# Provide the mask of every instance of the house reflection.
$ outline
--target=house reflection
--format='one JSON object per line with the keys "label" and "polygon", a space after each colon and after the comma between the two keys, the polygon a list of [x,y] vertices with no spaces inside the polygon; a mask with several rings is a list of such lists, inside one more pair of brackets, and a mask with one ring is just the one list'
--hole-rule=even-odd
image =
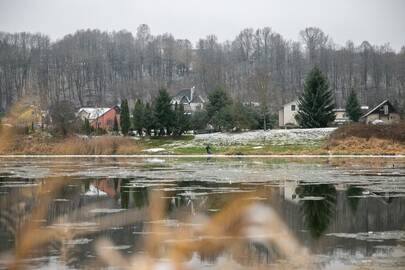
{"label": "house reflection", "polygon": [[90,182],[87,189],[87,186],[85,195],[90,196],[107,196],[113,199],[115,199],[119,197],[118,188],[120,184],[120,180],[118,179],[98,179]]}
{"label": "house reflection", "polygon": [[144,187],[139,187],[131,186],[130,179],[120,179],[117,178],[113,179],[102,179],[94,180],[89,182],[85,182],[84,186],[85,190],[84,196],[93,196],[98,197],[99,200],[112,200],[119,204],[121,208],[125,209],[132,208],[142,208],[148,204],[148,188]]}

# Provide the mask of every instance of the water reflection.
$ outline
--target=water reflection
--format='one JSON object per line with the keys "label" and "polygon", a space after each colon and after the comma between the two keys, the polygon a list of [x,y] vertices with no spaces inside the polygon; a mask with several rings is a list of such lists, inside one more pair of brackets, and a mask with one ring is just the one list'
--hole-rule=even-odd
{"label": "water reflection", "polygon": [[328,229],[331,219],[335,211],[336,203],[336,189],[334,185],[328,184],[321,184],[317,185],[302,185],[296,188],[296,192],[301,200],[301,209],[303,214],[304,220],[310,232],[313,237],[318,238]]}
{"label": "water reflection", "polygon": [[[182,211],[192,216],[204,215],[209,216],[220,211],[228,202],[247,193],[247,199],[259,201],[274,208],[303,243],[315,254],[320,254],[323,260],[353,260],[348,264],[359,261],[359,257],[373,258],[378,250],[378,256],[390,256],[405,239],[400,232],[404,230],[405,218],[405,200],[401,193],[405,186],[401,181],[395,183],[396,192],[383,190],[394,179],[391,175],[388,182],[384,176],[374,175],[360,176],[346,175],[340,171],[336,173],[326,166],[308,166],[297,163],[285,163],[269,164],[269,162],[236,160],[232,163],[201,159],[193,162],[173,163],[168,162],[134,165],[124,165],[118,162],[111,164],[106,162],[101,165],[89,162],[87,166],[97,172],[97,176],[79,175],[69,185],[65,187],[50,204],[45,223],[53,223],[61,215],[78,211],[77,222],[98,222],[98,217],[121,213],[125,215],[131,211],[145,209],[150,203],[150,190],[159,190],[164,192],[163,197],[166,207],[165,226],[176,226],[185,221],[180,219],[178,213]],[[79,238],[69,239],[67,242],[74,251],[75,260],[68,265],[74,268],[81,268],[94,262],[95,251],[93,247],[95,240],[101,237],[113,239],[115,246],[125,255],[144,253],[143,240],[148,233],[147,222],[140,221],[124,226],[112,225]],[[24,203],[24,211],[28,212],[36,202],[35,189],[42,186],[42,179],[11,178],[12,174],[0,179],[0,220],[5,213],[15,217],[17,224],[19,216],[12,211],[15,202]],[[259,262],[266,264],[274,263],[277,251],[250,243],[242,248],[240,261],[244,266]],[[11,249],[14,244],[14,237],[5,225],[0,223],[0,252]],[[134,173],[128,176],[116,173],[116,177],[102,175],[102,170],[107,171],[103,166],[124,166],[127,170],[132,169]],[[37,251],[36,256],[51,260],[52,256],[60,257],[60,249],[50,246]],[[200,254],[199,261],[211,262],[226,254]],[[288,175],[288,180],[281,181],[280,172]],[[327,268],[330,263],[322,261],[320,268]],[[47,263],[38,261],[35,265],[39,267]],[[251,191],[261,191],[260,198]],[[244,181],[234,181],[242,177]],[[269,181],[268,174],[274,178]],[[254,176],[245,178],[250,173]]]}
{"label": "water reflection", "polygon": [[350,184],[346,191],[346,195],[350,208],[354,214],[355,213],[356,213],[360,201],[360,197],[358,196],[361,196],[363,192],[363,189],[359,187],[351,185]]}
{"label": "water reflection", "polygon": [[121,184],[120,189],[121,207],[125,209],[128,209],[129,203],[130,188],[128,187],[129,179],[122,179],[118,180],[117,178],[117,183],[119,180]]}

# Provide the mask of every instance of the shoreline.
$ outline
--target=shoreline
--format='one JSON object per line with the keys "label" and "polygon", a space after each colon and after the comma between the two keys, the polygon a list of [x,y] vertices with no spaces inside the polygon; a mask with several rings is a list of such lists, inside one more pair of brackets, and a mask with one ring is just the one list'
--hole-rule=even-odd
{"label": "shoreline", "polygon": [[273,154],[251,155],[237,155],[215,154],[208,155],[194,154],[188,154],[184,155],[178,154],[144,154],[122,155],[60,155],[56,154],[52,155],[30,155],[20,154],[14,155],[0,155],[0,159],[15,158],[405,158],[405,154],[393,155],[388,155],[380,154],[382,155],[352,154],[286,154]]}

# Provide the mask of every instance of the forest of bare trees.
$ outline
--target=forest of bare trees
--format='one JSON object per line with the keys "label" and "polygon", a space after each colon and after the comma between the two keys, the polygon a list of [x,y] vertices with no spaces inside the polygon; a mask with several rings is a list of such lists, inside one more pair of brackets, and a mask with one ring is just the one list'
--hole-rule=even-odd
{"label": "forest of bare trees", "polygon": [[7,110],[11,104],[26,95],[37,97],[44,109],[57,101],[68,100],[79,106],[105,106],[119,103],[120,99],[125,97],[132,101],[139,99],[150,101],[162,86],[174,94],[179,88],[195,86],[204,94],[219,86],[224,87],[233,98],[246,102],[259,101],[269,107],[270,111],[276,111],[280,105],[297,97],[303,89],[303,81],[308,71],[316,65],[327,75],[338,106],[343,106],[347,97],[352,89],[358,92],[362,105],[372,105],[387,97],[400,108],[404,109],[405,81],[405,46],[399,53],[387,46],[374,46],[365,41],[361,44],[355,44],[349,40],[344,46],[336,45],[331,38],[318,28],[307,28],[300,32],[301,39],[297,41],[287,40],[267,27],[262,29],[245,29],[232,41],[221,42],[213,35],[199,40],[195,47],[189,40],[175,39],[171,34],[166,34],[154,36],[147,25],[140,25],[135,35],[126,31],[108,33],[97,30],[81,30],[53,42],[47,35],[24,33],[0,33],[0,110]]}

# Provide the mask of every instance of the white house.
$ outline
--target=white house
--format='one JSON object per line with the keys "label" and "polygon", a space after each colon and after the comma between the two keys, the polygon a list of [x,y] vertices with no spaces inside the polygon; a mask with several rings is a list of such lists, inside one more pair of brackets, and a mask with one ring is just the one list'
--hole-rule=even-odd
{"label": "white house", "polygon": [[204,106],[205,100],[203,99],[201,95],[199,95],[194,86],[191,88],[187,88],[180,91],[172,98],[171,103],[173,106],[177,103],[178,104],[183,104],[184,106],[185,111],[189,113],[201,110],[205,107]]}
{"label": "white house", "polygon": [[[295,118],[295,116],[297,113],[299,108],[298,107],[298,100],[295,100],[291,102],[284,105],[283,106],[279,111],[279,127],[291,127],[298,126],[298,124]],[[340,125],[345,123],[349,121],[349,117],[347,116],[346,111],[344,108],[338,108],[333,110],[335,114],[335,119],[334,124]]]}
{"label": "white house", "polygon": [[279,126],[281,127],[294,126],[298,126],[298,124],[295,118],[296,113],[297,115],[298,107],[298,100],[295,100],[291,102],[284,105],[283,106],[279,111]]}
{"label": "white house", "polygon": [[346,123],[350,121],[349,117],[347,116],[346,111],[344,108],[338,108],[333,110],[335,114],[335,118],[334,123],[337,125],[341,125]]}

